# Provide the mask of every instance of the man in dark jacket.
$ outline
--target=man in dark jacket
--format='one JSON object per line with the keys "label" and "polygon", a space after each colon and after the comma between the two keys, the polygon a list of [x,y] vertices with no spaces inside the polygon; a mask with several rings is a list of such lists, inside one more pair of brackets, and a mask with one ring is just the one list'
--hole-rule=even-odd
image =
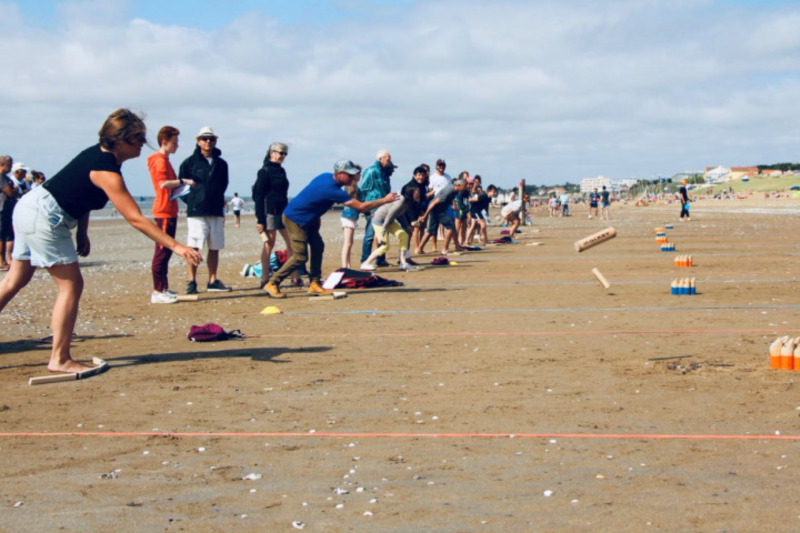
{"label": "man in dark jacket", "polygon": [[[190,178],[195,184],[183,198],[187,206],[188,246],[199,251],[208,245],[207,263],[209,271],[209,280],[207,286],[208,292],[226,292],[232,290],[217,278],[219,251],[225,247],[224,230],[225,195],[229,180],[228,165],[221,157],[221,151],[216,148],[217,137],[210,127],[202,127],[197,137],[197,146],[194,153],[181,164],[179,172],[179,182]],[[189,265],[189,279],[185,294],[197,294],[197,265]]]}

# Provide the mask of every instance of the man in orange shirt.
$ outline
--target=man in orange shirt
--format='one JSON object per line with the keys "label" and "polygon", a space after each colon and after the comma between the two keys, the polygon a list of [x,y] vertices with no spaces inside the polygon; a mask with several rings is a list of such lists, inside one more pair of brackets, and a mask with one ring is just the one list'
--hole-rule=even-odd
{"label": "man in orange shirt", "polygon": [[[159,130],[157,138],[159,145],[159,150],[148,157],[147,163],[155,191],[155,199],[153,205],[153,214],[156,225],[174,239],[176,234],[178,211],[177,199],[171,199],[174,189],[185,186],[194,187],[194,181],[189,179],[179,180],[169,160],[169,155],[174,154],[178,148],[179,129],[170,126],[164,126]],[[172,254],[171,250],[156,243],[152,264],[152,272],[154,289],[151,295],[151,304],[168,304],[177,302],[177,293],[169,290],[168,277],[168,265]]]}

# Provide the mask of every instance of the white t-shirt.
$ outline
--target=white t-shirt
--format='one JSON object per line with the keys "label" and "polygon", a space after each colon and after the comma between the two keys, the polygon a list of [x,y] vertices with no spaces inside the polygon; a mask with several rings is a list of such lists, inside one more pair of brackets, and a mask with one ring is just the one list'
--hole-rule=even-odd
{"label": "white t-shirt", "polygon": [[504,217],[513,212],[518,214],[522,211],[523,207],[523,202],[522,199],[511,202],[502,208],[501,215]]}
{"label": "white t-shirt", "polygon": [[431,188],[435,194],[439,192],[442,188],[451,183],[451,177],[446,173],[440,175],[435,172],[429,176],[429,182]]}
{"label": "white t-shirt", "polygon": [[245,203],[240,197],[235,197],[230,201],[230,205],[233,211],[241,211]]}

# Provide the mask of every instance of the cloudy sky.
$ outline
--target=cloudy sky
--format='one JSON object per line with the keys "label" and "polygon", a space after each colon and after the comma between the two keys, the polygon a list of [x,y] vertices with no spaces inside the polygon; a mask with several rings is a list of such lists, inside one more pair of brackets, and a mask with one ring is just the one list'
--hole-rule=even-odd
{"label": "cloudy sky", "polygon": [[[800,1],[695,0],[474,0],[193,0],[21,0],[0,2],[0,41],[6,80],[0,87],[0,151],[51,176],[84,148],[96,142],[96,132],[111,109],[128,107],[145,112],[153,141],[158,128],[166,123],[182,129],[181,148],[173,160],[176,167],[193,149],[198,128],[210,124],[220,136],[219,146],[231,167],[232,191],[248,194],[269,142],[278,140],[291,145],[286,166],[294,193],[341,157],[370,165],[379,149],[388,147],[399,167],[393,184],[404,182],[418,163],[446,159],[450,173],[467,170],[503,187],[520,182],[551,184],[597,176],[646,178],[717,165],[735,166],[800,161]],[[125,163],[123,172],[134,195],[152,194],[144,157]]]}

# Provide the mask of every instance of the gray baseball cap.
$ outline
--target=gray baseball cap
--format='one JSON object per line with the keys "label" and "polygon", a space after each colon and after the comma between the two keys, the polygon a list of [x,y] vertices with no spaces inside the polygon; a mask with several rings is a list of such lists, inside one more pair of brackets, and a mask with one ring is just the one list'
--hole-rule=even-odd
{"label": "gray baseball cap", "polygon": [[339,172],[344,172],[351,175],[355,175],[359,174],[362,170],[361,166],[354,163],[350,160],[340,160],[335,163],[334,168],[334,173]]}

